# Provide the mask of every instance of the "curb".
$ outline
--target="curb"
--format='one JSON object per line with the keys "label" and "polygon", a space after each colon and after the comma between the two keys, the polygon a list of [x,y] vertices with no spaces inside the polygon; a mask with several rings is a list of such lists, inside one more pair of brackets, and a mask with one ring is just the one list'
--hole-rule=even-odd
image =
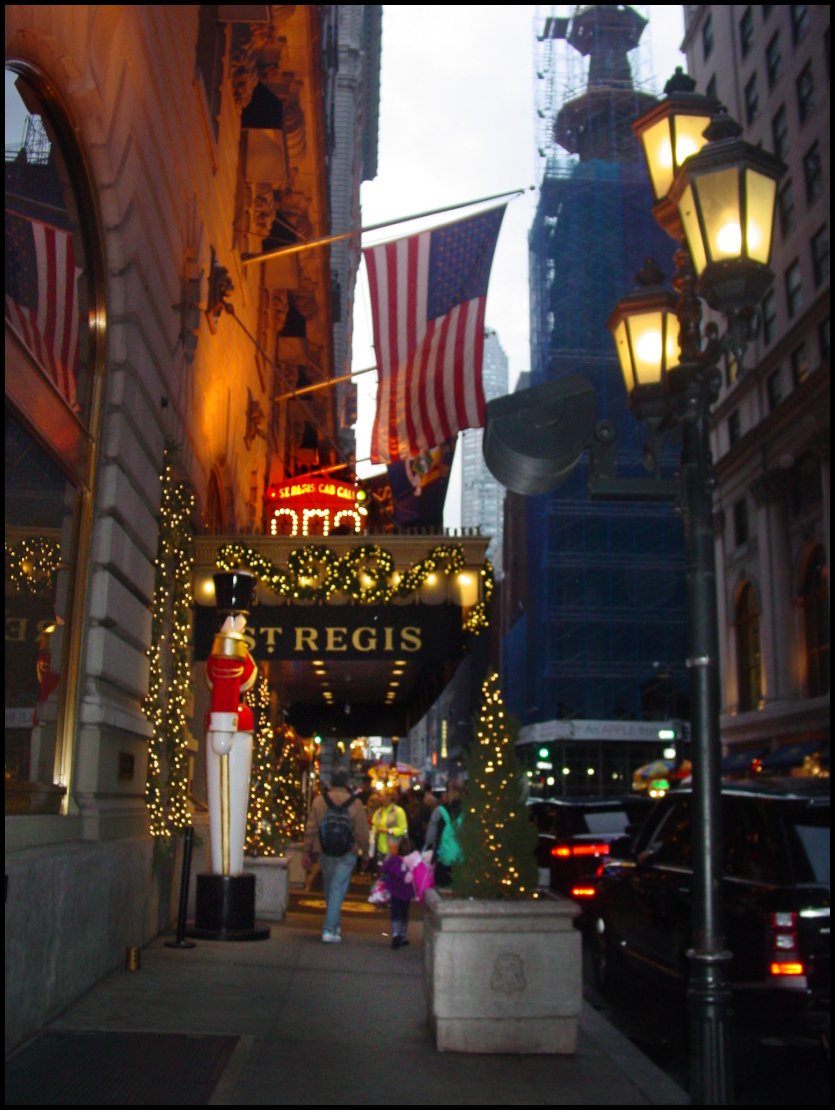
{"label": "curb", "polygon": [[580,1016],[580,1028],[599,1049],[616,1064],[652,1105],[681,1105],[690,1103],[690,1097],[667,1074],[634,1046],[632,1042],[584,1000]]}

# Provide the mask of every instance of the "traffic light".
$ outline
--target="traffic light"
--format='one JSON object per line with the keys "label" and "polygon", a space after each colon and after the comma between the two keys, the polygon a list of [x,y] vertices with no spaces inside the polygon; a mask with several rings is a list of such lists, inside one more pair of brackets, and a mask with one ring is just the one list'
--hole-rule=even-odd
{"label": "traffic light", "polygon": [[318,747],[321,745],[322,739],[321,735],[317,734],[313,737],[314,746]]}
{"label": "traffic light", "polygon": [[547,759],[550,753],[548,748],[544,747],[540,748],[538,753],[540,759]]}

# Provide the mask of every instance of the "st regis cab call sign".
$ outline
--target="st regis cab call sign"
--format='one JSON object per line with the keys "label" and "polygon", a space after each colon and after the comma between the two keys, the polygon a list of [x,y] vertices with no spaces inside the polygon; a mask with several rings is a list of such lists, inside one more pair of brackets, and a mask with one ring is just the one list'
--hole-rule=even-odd
{"label": "st regis cab call sign", "polygon": [[339,526],[346,527],[354,533],[362,532],[367,511],[363,503],[365,494],[353,485],[325,477],[300,478],[270,487],[267,492],[267,513],[271,535],[288,534],[292,536],[327,535]]}

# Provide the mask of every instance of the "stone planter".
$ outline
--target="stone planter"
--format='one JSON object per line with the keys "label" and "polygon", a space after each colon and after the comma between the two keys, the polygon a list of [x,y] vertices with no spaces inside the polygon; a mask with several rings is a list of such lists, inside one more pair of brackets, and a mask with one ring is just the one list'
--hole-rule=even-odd
{"label": "stone planter", "polygon": [[431,890],[426,894],[424,925],[424,980],[427,996],[428,1018],[439,1051],[514,1053],[574,1053],[582,993],[581,935],[571,924],[580,909],[570,900],[550,895],[518,903],[456,899]]}
{"label": "stone planter", "polygon": [[281,857],[244,857],[244,872],[256,875],[255,914],[257,920],[274,921],[282,921],[287,910],[288,876],[288,858]]}

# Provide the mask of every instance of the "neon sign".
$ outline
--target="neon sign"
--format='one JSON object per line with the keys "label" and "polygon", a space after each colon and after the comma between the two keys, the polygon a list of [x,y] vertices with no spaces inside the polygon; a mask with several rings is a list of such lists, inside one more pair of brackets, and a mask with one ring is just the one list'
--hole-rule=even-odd
{"label": "neon sign", "polygon": [[290,536],[320,534],[327,537],[337,527],[347,525],[357,534],[363,530],[363,519],[368,513],[362,502],[365,497],[364,491],[358,491],[354,485],[326,478],[307,479],[303,477],[280,484],[270,486],[267,493],[268,516],[270,524],[270,534],[278,536],[280,527],[283,534],[289,526]]}

